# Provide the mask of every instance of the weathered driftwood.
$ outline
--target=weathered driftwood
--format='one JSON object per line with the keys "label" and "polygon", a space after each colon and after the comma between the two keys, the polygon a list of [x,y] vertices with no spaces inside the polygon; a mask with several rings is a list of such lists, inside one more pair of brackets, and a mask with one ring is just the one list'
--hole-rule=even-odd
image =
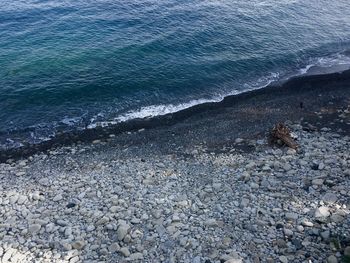
{"label": "weathered driftwood", "polygon": [[297,149],[298,147],[298,145],[291,136],[290,130],[289,130],[287,126],[282,123],[277,123],[279,124],[275,125],[270,134],[270,138],[271,142],[275,144],[278,143],[282,142],[284,144],[293,149]]}

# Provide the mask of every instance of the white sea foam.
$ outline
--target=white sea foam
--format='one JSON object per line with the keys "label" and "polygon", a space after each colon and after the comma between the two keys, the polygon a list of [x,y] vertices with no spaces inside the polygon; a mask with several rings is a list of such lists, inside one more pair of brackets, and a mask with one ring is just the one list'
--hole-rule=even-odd
{"label": "white sea foam", "polygon": [[177,112],[191,107],[197,105],[205,103],[213,102],[217,102],[221,101],[224,97],[218,97],[211,99],[199,99],[190,101],[186,103],[174,104],[169,104],[165,105],[165,104],[146,106],[134,111],[130,111],[126,113],[121,115],[114,119],[110,121],[106,121],[94,122],[87,126],[88,129],[92,129],[96,127],[104,127],[128,121],[134,119],[142,119],[155,117]]}
{"label": "white sea foam", "polygon": [[66,117],[62,119],[61,122],[62,123],[69,126],[74,126],[75,124],[80,122],[81,121],[81,117],[76,117],[68,118],[70,117]]}
{"label": "white sea foam", "polygon": [[350,57],[345,55],[341,53],[339,53],[332,56],[326,57],[322,57],[316,58],[311,60],[309,64],[303,68],[300,69],[299,72],[300,75],[304,75],[308,73],[309,73],[310,69],[316,67],[320,68],[321,69],[327,69],[335,67],[335,70],[339,70],[339,66],[349,66],[348,68],[346,67],[342,67],[343,70],[350,68]]}
{"label": "white sea foam", "polygon": [[306,66],[305,67],[300,69],[299,72],[300,75],[303,75],[307,73],[311,67],[316,66],[314,64],[310,64]]}
{"label": "white sea foam", "polygon": [[197,105],[210,102],[220,102],[227,96],[237,95],[242,93],[267,87],[272,83],[280,80],[284,78],[288,79],[289,78],[307,74],[311,68],[315,67],[324,68],[329,68],[348,64],[350,69],[350,57],[342,54],[337,54],[333,56],[317,58],[312,62],[303,68],[299,69],[296,74],[290,75],[288,77],[278,72],[272,72],[267,75],[260,78],[256,81],[244,84],[244,90],[239,90],[235,89],[225,94],[219,94],[210,99],[200,99],[192,100],[186,103],[174,104],[163,104],[146,106],[136,110],[130,111],[117,117],[112,120],[104,121],[96,121],[96,118],[92,118],[87,128],[92,129],[98,127],[105,127],[136,119],[142,119],[155,117],[177,112],[191,107]]}
{"label": "white sea foam", "polygon": [[198,99],[189,101],[189,102],[177,104],[165,104],[145,106],[133,111],[130,111],[117,117],[112,120],[106,121],[98,121],[94,118],[90,119],[90,123],[86,128],[91,129],[98,127],[106,127],[112,125],[118,124],[124,122],[135,119],[142,119],[155,117],[178,112],[185,109],[201,104],[213,102],[218,102],[222,101],[225,97],[239,94],[245,92],[258,89],[263,88],[269,85],[273,82],[279,79],[280,74],[275,72],[260,78],[256,81],[249,84],[245,84],[245,89],[240,91],[235,89],[230,92],[223,95],[219,94],[210,99]]}
{"label": "white sea foam", "polygon": [[327,67],[332,67],[338,65],[350,65],[350,57],[343,54],[337,54],[336,56],[326,57],[319,58],[317,61],[316,66]]}

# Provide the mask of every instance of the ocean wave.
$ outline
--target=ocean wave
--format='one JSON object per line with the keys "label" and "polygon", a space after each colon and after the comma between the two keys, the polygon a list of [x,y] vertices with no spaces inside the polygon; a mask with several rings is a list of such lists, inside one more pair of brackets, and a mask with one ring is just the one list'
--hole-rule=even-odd
{"label": "ocean wave", "polygon": [[232,89],[223,93],[218,93],[208,98],[202,98],[190,100],[182,103],[157,104],[145,106],[120,114],[113,118],[109,118],[107,112],[101,112],[96,114],[87,121],[86,116],[74,117],[64,117],[59,121],[49,124],[43,124],[32,126],[21,132],[29,134],[29,139],[24,136],[17,136],[22,130],[13,131],[16,136],[10,136],[12,132],[7,132],[8,137],[0,143],[0,148],[6,149],[22,147],[25,143],[33,144],[37,144],[41,142],[48,141],[55,137],[58,130],[62,132],[69,132],[75,130],[93,129],[99,127],[106,127],[121,124],[136,119],[145,119],[175,113],[192,107],[200,104],[220,102],[226,97],[236,95],[250,91],[264,88],[276,82],[285,81],[293,77],[321,73],[323,73],[322,69],[332,69],[342,71],[346,69],[350,69],[350,57],[344,53],[338,53],[327,57],[321,57],[310,59],[306,65],[294,71],[294,73],[284,71],[276,72],[271,72],[252,81],[244,83],[239,89]]}
{"label": "ocean wave", "polygon": [[126,113],[121,115],[110,121],[104,121],[94,122],[94,119],[91,119],[92,123],[87,126],[88,129],[92,129],[98,127],[104,127],[135,119],[142,119],[155,117],[177,112],[191,107],[197,105],[212,102],[220,102],[225,97],[219,97],[211,99],[198,99],[190,101],[186,103],[174,104],[167,104],[153,105],[142,107],[138,110],[130,111]]}
{"label": "ocean wave", "polygon": [[[314,58],[310,60],[309,64],[299,70],[299,74],[302,75],[310,73],[310,69],[315,68],[325,69],[326,68],[334,68],[335,71],[341,71],[343,70],[339,70],[339,66],[348,66],[350,67],[350,56],[347,55],[346,52],[342,52],[331,56]],[[321,69],[319,73],[323,73]],[[313,74],[317,74],[316,70]],[[343,67],[345,71],[346,68],[347,67]]]}
{"label": "ocean wave", "polygon": [[[273,72],[265,76],[261,77],[256,81],[249,83],[244,84],[244,90],[240,91],[236,89],[232,90],[228,93],[222,94],[217,94],[209,99],[196,99],[185,103],[173,104],[164,104],[145,106],[140,108],[136,110],[132,110],[117,117],[112,120],[104,121],[94,121],[97,119],[95,117],[90,120],[90,123],[87,127],[87,129],[93,129],[97,127],[107,127],[111,125],[116,125],[120,123],[129,121],[135,119],[142,119],[156,117],[178,112],[200,104],[217,102],[221,102],[225,97],[239,94],[245,92],[266,87],[272,83],[278,80],[280,75],[278,72]],[[101,117],[101,114],[98,115]]]}
{"label": "ocean wave", "polygon": [[[249,82],[244,84],[244,89],[240,90],[234,89],[227,93],[223,94],[217,94],[209,99],[196,99],[185,103],[173,104],[164,104],[145,106],[135,110],[132,110],[126,113],[120,115],[112,120],[100,121],[95,121],[97,118],[92,118],[89,125],[85,128],[89,129],[93,129],[97,127],[106,127],[111,125],[115,125],[135,119],[142,119],[155,117],[173,113],[201,104],[222,101],[225,97],[239,94],[267,87],[273,83],[280,81],[285,81],[293,77],[301,76],[310,73],[310,69],[317,67],[319,69],[312,72],[312,74],[323,73],[322,69],[334,68],[335,71],[343,71],[350,68],[350,57],[342,53],[338,53],[331,56],[314,58],[309,64],[297,70],[296,73],[291,73],[287,74],[283,72],[271,72],[268,74],[259,78],[255,81]],[[349,68],[345,67],[338,68],[338,66],[349,66]],[[98,114],[98,118],[102,116],[102,114]],[[328,70],[327,73],[331,73]]]}

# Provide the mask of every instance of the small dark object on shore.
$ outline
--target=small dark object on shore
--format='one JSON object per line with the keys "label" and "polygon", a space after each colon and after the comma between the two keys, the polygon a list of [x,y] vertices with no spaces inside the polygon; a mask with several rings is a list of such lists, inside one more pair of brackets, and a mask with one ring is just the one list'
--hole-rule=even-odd
{"label": "small dark object on shore", "polygon": [[270,134],[270,142],[273,144],[280,144],[281,142],[291,148],[296,150],[298,147],[297,143],[294,140],[291,136],[289,128],[284,124],[282,123],[277,123],[279,124],[275,125]]}
{"label": "small dark object on shore", "polygon": [[76,206],[76,204],[74,203],[68,203],[66,207],[68,208],[72,208]]}
{"label": "small dark object on shore", "polygon": [[319,168],[318,164],[313,163],[311,166],[311,169],[314,170],[318,170]]}
{"label": "small dark object on shore", "polygon": [[303,109],[303,102],[300,102],[300,108]]}
{"label": "small dark object on shore", "polygon": [[276,229],[281,229],[285,226],[281,223],[277,223],[276,225]]}

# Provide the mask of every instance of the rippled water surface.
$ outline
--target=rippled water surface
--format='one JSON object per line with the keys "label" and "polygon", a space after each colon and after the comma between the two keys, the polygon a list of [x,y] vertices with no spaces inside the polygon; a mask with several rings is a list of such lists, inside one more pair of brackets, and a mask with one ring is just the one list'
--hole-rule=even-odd
{"label": "rippled water surface", "polygon": [[47,1],[19,0],[8,1],[0,0],[0,147],[15,147],[24,142],[36,143],[49,138],[59,131],[90,128],[135,118],[151,116],[176,111],[189,106],[207,101],[220,100],[224,96],[263,86],[274,80],[305,72],[311,64],[326,67],[336,64],[350,64],[350,0],[327,1],[323,0],[300,1],[296,0],[253,0],[249,1],[235,0],[190,1],[174,0],[151,1],[141,0],[122,1],[58,0]]}

